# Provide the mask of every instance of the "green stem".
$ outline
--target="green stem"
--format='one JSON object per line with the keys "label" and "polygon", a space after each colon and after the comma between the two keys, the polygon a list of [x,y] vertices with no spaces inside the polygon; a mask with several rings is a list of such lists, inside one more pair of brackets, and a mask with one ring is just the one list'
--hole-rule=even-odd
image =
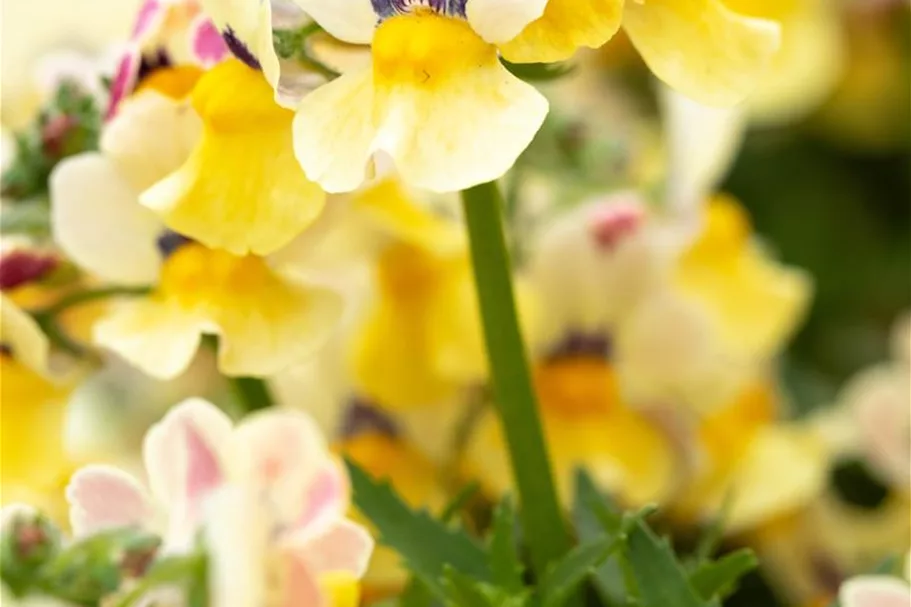
{"label": "green stem", "polygon": [[469,234],[475,281],[497,406],[509,448],[513,473],[522,507],[521,514],[533,566],[538,576],[544,576],[548,565],[566,553],[571,545],[571,538],[565,526],[558,499],[518,321],[502,216],[502,199],[495,183],[485,183],[462,192],[463,207]]}
{"label": "green stem", "polygon": [[244,414],[251,413],[255,411],[268,408],[274,406],[275,402],[274,398],[266,382],[262,378],[246,377],[233,377],[229,379],[232,391],[243,410]]}

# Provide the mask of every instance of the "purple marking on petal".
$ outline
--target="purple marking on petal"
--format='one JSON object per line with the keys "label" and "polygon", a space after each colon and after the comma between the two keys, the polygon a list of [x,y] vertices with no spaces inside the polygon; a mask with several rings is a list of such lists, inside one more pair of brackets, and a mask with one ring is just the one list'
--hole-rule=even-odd
{"label": "purple marking on petal", "polygon": [[157,247],[163,259],[167,259],[171,255],[178,249],[184,245],[194,242],[191,238],[170,230],[166,230],[160,234],[156,240]]}
{"label": "purple marking on petal", "polygon": [[198,63],[204,67],[211,67],[224,59],[229,52],[226,42],[214,24],[202,14],[195,20],[190,29],[191,47]]}
{"label": "purple marking on petal", "polygon": [[161,3],[157,0],[146,0],[140,9],[135,23],[131,37],[134,40],[141,38],[152,28],[156,21],[159,21],[165,12]]}
{"label": "purple marking on petal", "polygon": [[14,250],[0,256],[0,290],[7,290],[43,279],[59,265],[59,259],[54,255],[35,251],[21,250]]}
{"label": "purple marking on petal", "polygon": [[222,34],[224,40],[228,48],[235,57],[250,67],[257,70],[261,71],[261,65],[256,57],[250,50],[237,36],[233,29],[229,26]]}
{"label": "purple marking on petal", "polygon": [[117,68],[111,87],[108,107],[105,116],[105,120],[109,120],[113,118],[119,105],[130,93],[136,84],[141,61],[139,49],[135,47],[128,50],[122,58]]}
{"label": "purple marking on petal", "polygon": [[565,338],[548,352],[547,359],[554,360],[582,357],[610,358],[612,347],[610,337],[606,334],[572,331],[567,334]]}
{"label": "purple marking on petal", "polygon": [[399,436],[399,430],[394,420],[382,411],[368,402],[356,398],[348,407],[342,425],[341,434],[343,438],[352,438],[366,432],[378,432],[384,435],[394,437]]}
{"label": "purple marking on petal", "polygon": [[439,14],[462,18],[466,17],[466,0],[371,0],[374,11],[382,20],[397,15],[406,14],[420,8],[429,9]]}

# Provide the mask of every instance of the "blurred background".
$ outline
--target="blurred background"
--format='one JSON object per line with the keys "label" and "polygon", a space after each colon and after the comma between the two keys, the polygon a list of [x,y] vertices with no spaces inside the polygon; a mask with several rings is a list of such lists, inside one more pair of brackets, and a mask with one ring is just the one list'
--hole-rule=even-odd
{"label": "blurred background", "polygon": [[[905,0],[728,0],[731,7],[749,14],[774,18],[783,24],[784,42],[780,56],[753,98],[726,114],[732,142],[710,189],[734,196],[750,216],[756,236],[781,263],[803,269],[812,277],[814,291],[807,314],[776,364],[788,404],[787,419],[826,422],[826,412],[843,404],[845,386],[863,370],[890,361],[911,337],[895,327],[911,307],[911,7]],[[602,50],[584,53],[540,84],[553,101],[548,122],[504,185],[522,208],[511,216],[516,234],[536,231],[548,215],[538,208],[573,207],[594,197],[633,188],[661,199],[667,189],[668,124],[662,92],[622,32]],[[909,546],[908,482],[891,487],[863,458],[838,458],[829,465],[829,492],[846,508],[813,516],[793,515],[782,543],[770,524],[767,535],[728,538],[722,550],[742,544],[758,545],[772,565],[751,575],[725,605],[732,607],[823,606],[828,596],[805,588],[823,586],[831,563],[865,570],[890,557],[902,559]],[[114,65],[131,28],[140,0],[2,0],[2,66],[0,70],[1,118],[7,155],[12,135],[27,126],[64,76],[94,78]],[[204,370],[173,385],[151,384],[121,363],[113,364],[78,392],[78,406],[95,410],[90,423],[98,423],[98,409],[132,419],[130,431],[108,420],[105,440],[89,431],[83,441],[123,445],[135,440],[166,404],[193,390],[223,396],[228,391],[211,373],[211,360],[195,363]],[[692,531],[666,523],[683,551],[695,543]],[[710,134],[697,126],[683,145],[694,153]],[[911,406],[911,394],[899,392],[906,413]],[[394,456],[368,449],[371,457],[385,458]],[[805,556],[798,567],[788,559]],[[826,537],[837,533],[844,543]],[[897,515],[890,510],[898,499]]]}

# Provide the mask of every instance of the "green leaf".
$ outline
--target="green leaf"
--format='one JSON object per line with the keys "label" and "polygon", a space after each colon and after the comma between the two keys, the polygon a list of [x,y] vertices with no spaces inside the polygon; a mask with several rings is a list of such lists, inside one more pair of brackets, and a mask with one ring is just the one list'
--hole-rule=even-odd
{"label": "green leaf", "polygon": [[720,544],[724,534],[724,530],[733,502],[733,492],[728,492],[725,496],[721,508],[712,520],[700,538],[695,553],[697,567],[709,561],[710,557],[716,552]]}
{"label": "green leaf", "polygon": [[[573,518],[580,541],[585,542],[600,537],[622,538],[622,516],[614,504],[600,493],[585,470],[579,469],[576,475],[576,489],[573,507]],[[594,570],[593,583],[601,599],[608,607],[616,605],[625,605],[627,596],[625,579],[619,558],[610,554],[607,559]]]}
{"label": "green leaf", "polygon": [[543,82],[552,81],[568,75],[575,70],[575,65],[569,62],[555,63],[513,63],[501,58],[501,63],[515,76],[525,81],[532,82]]}
{"label": "green leaf", "polygon": [[453,607],[499,607],[493,602],[489,593],[484,591],[479,582],[447,566],[443,583],[448,595],[447,604]]}
{"label": "green leaf", "polygon": [[349,460],[347,464],[354,491],[354,503],[373,524],[379,533],[379,541],[397,551],[403,558],[409,569],[443,599],[448,595],[441,581],[447,566],[480,581],[491,582],[491,576],[485,553],[479,545],[461,529],[449,528],[434,519],[425,511],[415,512],[406,505],[386,482],[379,482]]}
{"label": "green leaf", "polygon": [[731,592],[736,586],[737,581],[745,574],[757,566],[758,562],[752,551],[748,549],[742,549],[726,555],[717,561],[704,563],[689,577],[692,585],[702,598],[707,600],[717,597],[722,598]]}
{"label": "green leaf", "polygon": [[602,537],[577,546],[553,565],[542,581],[540,587],[543,607],[560,607],[572,596],[574,592],[594,570],[598,565],[602,563],[619,544],[619,539]]}
{"label": "green leaf", "polygon": [[521,562],[517,551],[515,535],[516,525],[516,515],[511,501],[507,496],[499,505],[494,514],[492,529],[488,550],[490,567],[494,582],[503,588],[511,592],[519,592],[525,587],[522,576],[524,568]]}
{"label": "green leaf", "polygon": [[641,607],[706,607],[711,604],[702,600],[692,588],[669,543],[658,538],[640,517],[632,519],[627,542],[627,556],[639,595]]}

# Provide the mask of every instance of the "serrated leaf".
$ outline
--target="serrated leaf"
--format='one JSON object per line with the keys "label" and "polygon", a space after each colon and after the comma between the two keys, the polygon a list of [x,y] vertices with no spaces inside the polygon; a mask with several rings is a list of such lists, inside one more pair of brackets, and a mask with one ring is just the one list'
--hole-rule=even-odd
{"label": "serrated leaf", "polygon": [[433,518],[425,511],[413,511],[400,499],[387,482],[378,482],[349,459],[347,464],[354,492],[354,503],[373,524],[379,533],[379,541],[393,549],[401,555],[410,570],[443,599],[448,595],[441,581],[446,567],[451,567],[460,573],[480,581],[491,582],[491,575],[484,550],[464,530],[447,527]]}
{"label": "serrated leaf", "polygon": [[408,584],[403,591],[399,599],[399,605],[402,607],[432,607],[434,603],[434,596],[426,584],[422,582],[419,578],[412,576]]}
{"label": "serrated leaf", "polygon": [[447,593],[447,605],[453,607],[498,607],[491,598],[489,593],[485,592],[480,583],[466,575],[460,573],[451,567],[446,567],[443,584]]}
{"label": "serrated leaf", "polygon": [[[580,541],[584,542],[606,535],[610,537],[620,537],[622,529],[622,517],[616,507],[597,490],[590,476],[581,468],[576,474],[575,495],[573,506],[573,518]],[[627,596],[624,575],[619,558],[610,554],[607,559],[594,570],[593,577],[593,585],[607,607],[625,605]]]}
{"label": "serrated leaf", "polygon": [[748,549],[742,549],[726,555],[717,561],[704,563],[690,576],[690,582],[698,594],[704,599],[711,599],[717,596],[724,597],[734,589],[738,580],[745,574],[757,566],[758,562],[753,552]]}
{"label": "serrated leaf", "polygon": [[552,81],[561,78],[570,74],[575,70],[575,65],[569,62],[555,63],[513,63],[501,58],[502,65],[515,76],[527,82],[543,82]]}
{"label": "serrated leaf", "polygon": [[516,523],[516,514],[511,501],[507,496],[498,506],[494,514],[491,537],[488,549],[490,570],[495,584],[511,592],[521,592],[525,586],[522,577],[524,569],[517,552],[515,535]]}
{"label": "serrated leaf", "polygon": [[641,607],[707,607],[711,604],[700,598],[690,584],[669,543],[658,538],[641,518],[636,518],[632,522],[627,541],[627,556],[640,600]]}
{"label": "serrated leaf", "polygon": [[540,586],[543,607],[558,607],[566,602],[583,582],[608,556],[618,545],[619,539],[602,536],[602,537],[577,546],[553,565],[545,576]]}

